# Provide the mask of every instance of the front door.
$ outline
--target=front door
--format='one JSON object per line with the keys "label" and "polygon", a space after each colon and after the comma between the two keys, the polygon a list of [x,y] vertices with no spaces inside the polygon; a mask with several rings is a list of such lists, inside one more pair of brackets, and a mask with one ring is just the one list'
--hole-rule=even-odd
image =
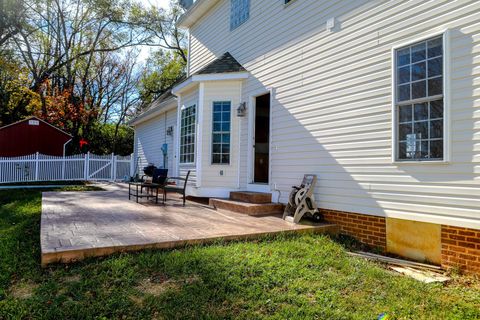
{"label": "front door", "polygon": [[269,180],[269,159],[270,127],[270,94],[264,94],[266,95],[259,96],[255,98],[255,103],[254,150],[254,183],[268,184]]}

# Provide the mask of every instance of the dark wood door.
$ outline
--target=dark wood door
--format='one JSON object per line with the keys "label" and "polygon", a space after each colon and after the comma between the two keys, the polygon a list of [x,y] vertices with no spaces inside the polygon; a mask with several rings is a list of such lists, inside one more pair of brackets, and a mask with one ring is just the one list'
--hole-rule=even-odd
{"label": "dark wood door", "polygon": [[254,147],[254,183],[269,183],[269,155],[270,133],[270,94],[266,94],[256,98],[255,105],[255,124]]}

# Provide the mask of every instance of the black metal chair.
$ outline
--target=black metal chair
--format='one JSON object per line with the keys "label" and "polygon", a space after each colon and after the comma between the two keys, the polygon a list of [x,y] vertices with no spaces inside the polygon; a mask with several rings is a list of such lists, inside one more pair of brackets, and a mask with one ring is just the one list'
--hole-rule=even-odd
{"label": "black metal chair", "polygon": [[[189,170],[185,178],[179,177],[168,177],[165,186],[163,187],[164,193],[164,203],[167,199],[167,194],[168,192],[172,192],[182,194],[183,198],[183,206],[185,206],[186,200],[186,189],[188,181],[189,176],[191,171]],[[171,180],[175,180],[179,182],[183,180],[183,186],[178,185],[180,184],[174,185],[170,185],[167,183]]]}

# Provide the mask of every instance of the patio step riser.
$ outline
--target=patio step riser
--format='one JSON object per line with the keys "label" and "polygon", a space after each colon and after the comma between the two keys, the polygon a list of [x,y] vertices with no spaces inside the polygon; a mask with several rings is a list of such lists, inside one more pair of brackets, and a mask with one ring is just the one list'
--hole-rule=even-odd
{"label": "patio step riser", "polygon": [[241,192],[235,191],[237,192],[230,192],[230,199],[232,200],[258,204],[267,204],[272,203],[272,196],[270,193],[250,192]]}
{"label": "patio step riser", "polygon": [[223,199],[210,199],[210,205],[216,209],[231,211],[248,215],[257,216],[279,214],[283,213],[284,204],[268,203],[263,203],[259,204],[253,203],[249,203],[238,201]]}

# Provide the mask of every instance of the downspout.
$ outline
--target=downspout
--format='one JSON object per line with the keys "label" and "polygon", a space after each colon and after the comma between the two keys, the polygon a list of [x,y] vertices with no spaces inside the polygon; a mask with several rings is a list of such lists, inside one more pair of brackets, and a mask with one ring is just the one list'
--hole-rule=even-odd
{"label": "downspout", "polygon": [[72,141],[73,140],[72,138],[70,139],[66,142],[63,144],[63,157],[67,156],[66,155],[66,145]]}

